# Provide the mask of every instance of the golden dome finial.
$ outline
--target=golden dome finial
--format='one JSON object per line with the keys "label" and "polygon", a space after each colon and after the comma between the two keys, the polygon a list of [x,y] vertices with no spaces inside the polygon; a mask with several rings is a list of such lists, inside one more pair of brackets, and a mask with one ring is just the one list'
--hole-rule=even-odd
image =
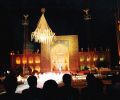
{"label": "golden dome finial", "polygon": [[44,15],[45,11],[45,8],[41,8],[41,11]]}

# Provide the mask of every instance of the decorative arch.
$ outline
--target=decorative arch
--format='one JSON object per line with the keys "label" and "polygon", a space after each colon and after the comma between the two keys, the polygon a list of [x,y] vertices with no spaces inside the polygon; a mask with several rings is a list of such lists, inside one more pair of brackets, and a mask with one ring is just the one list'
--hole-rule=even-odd
{"label": "decorative arch", "polygon": [[51,71],[68,71],[69,69],[69,50],[67,46],[61,43],[59,43],[55,45],[51,48],[50,56],[51,62]]}

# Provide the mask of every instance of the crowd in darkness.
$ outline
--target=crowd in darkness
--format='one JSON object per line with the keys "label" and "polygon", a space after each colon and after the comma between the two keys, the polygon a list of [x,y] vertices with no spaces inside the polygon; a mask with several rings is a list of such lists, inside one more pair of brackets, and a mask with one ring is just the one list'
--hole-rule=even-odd
{"label": "crowd in darkness", "polygon": [[98,78],[95,77],[94,74],[90,73],[88,73],[86,77],[87,84],[86,87],[85,87],[80,90],[77,88],[73,87],[71,83],[72,83],[72,78],[71,74],[64,74],[62,79],[63,79],[64,86],[59,86],[56,81],[52,79],[45,81],[42,88],[38,88],[37,85],[37,77],[33,75],[32,75],[27,78],[27,83],[28,81],[29,88],[23,90],[20,94],[15,92],[18,84],[16,76],[14,74],[10,74],[7,76],[6,77],[4,81],[4,85],[6,90],[6,92],[0,95],[0,100],[112,100],[116,98],[119,100],[120,100],[120,75],[113,75],[112,79],[112,84],[108,85],[109,86],[104,86],[103,82]]}

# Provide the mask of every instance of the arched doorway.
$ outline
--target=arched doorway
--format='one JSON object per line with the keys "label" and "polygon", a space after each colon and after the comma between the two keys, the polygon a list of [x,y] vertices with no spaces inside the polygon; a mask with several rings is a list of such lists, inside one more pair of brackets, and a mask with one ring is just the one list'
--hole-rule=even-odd
{"label": "arched doorway", "polygon": [[63,44],[59,43],[58,43],[52,47],[51,50],[50,54],[51,66],[51,71],[69,71],[69,50],[67,46]]}

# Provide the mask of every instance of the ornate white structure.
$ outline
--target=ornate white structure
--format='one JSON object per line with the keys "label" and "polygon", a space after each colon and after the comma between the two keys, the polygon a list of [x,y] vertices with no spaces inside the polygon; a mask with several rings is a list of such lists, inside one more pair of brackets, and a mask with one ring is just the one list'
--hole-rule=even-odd
{"label": "ornate white structure", "polygon": [[44,43],[50,43],[55,35],[54,31],[53,33],[47,22],[44,15],[45,11],[45,8],[43,8],[41,9],[42,15],[43,16],[41,16],[39,21],[38,22],[37,27],[33,33],[32,31],[31,37],[32,41],[34,38],[35,42]]}

